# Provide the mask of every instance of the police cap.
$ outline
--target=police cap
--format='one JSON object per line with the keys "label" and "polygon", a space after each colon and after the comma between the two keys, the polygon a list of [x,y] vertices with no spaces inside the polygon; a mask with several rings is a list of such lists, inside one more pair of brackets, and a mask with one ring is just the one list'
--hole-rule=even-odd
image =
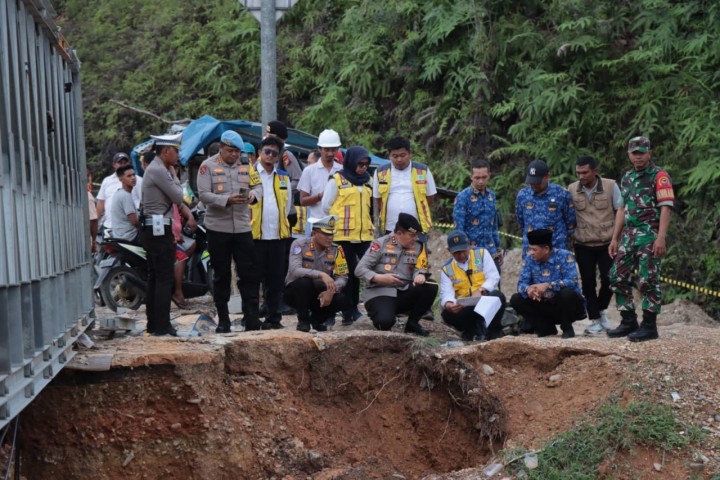
{"label": "police cap", "polygon": [[402,229],[411,233],[423,233],[421,225],[415,216],[405,213],[400,213],[396,224],[396,228]]}

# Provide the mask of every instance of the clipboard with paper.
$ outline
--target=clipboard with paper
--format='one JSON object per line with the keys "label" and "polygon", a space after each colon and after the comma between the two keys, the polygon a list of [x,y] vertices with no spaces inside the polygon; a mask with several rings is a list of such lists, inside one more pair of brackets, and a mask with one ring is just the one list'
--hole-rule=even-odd
{"label": "clipboard with paper", "polygon": [[494,296],[481,296],[475,305],[474,312],[477,313],[483,317],[486,326],[487,328],[501,307],[501,302],[499,298]]}

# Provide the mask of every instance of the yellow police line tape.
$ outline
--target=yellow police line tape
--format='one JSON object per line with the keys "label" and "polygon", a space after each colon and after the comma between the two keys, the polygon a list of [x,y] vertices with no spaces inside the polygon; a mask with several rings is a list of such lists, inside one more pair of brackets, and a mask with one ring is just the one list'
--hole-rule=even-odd
{"label": "yellow police line tape", "polygon": [[[660,275],[660,280],[665,283],[681,287],[690,290],[698,292],[703,294],[720,298],[720,292],[707,288],[694,285],[689,283],[676,280],[666,277]],[[444,223],[437,223],[432,226],[442,229],[453,229],[456,227],[452,224]],[[500,231],[499,234],[506,237],[521,241],[522,237],[504,232]]]}

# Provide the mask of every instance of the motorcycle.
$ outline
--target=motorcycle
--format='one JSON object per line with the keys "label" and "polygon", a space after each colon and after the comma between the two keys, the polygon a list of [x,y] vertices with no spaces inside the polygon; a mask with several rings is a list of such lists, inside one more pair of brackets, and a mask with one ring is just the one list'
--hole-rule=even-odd
{"label": "motorcycle", "polygon": [[[117,313],[118,307],[135,310],[139,308],[145,301],[148,274],[146,253],[144,248],[119,239],[105,238],[102,245],[102,252],[95,264],[97,276],[94,286],[95,295],[98,303],[103,303],[113,311]],[[208,251],[206,229],[200,224],[194,233],[186,228],[183,234],[194,239],[196,244],[193,254],[188,258],[182,287],[185,298],[195,298],[212,291],[212,268]]]}

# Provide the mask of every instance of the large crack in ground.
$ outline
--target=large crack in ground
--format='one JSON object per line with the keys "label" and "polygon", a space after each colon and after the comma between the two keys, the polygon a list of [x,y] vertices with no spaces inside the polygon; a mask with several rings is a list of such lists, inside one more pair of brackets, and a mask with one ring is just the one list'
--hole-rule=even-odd
{"label": "large crack in ground", "polygon": [[439,348],[405,335],[374,332],[357,332],[347,335],[326,335],[318,345],[307,336],[263,337],[240,337],[200,363],[115,368],[107,372],[64,371],[23,415],[21,443],[24,473],[29,478],[68,478],[299,479],[421,478],[427,474],[451,472],[484,464],[501,448],[533,445],[553,433],[568,428],[576,418],[615,391],[622,380],[617,360],[591,350],[526,344],[511,339],[463,348]]}

